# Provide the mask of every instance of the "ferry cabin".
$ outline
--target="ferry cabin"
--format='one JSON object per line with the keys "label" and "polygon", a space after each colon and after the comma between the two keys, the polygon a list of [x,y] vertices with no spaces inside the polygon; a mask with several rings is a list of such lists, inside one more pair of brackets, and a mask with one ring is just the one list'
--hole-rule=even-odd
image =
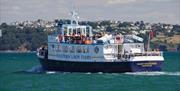
{"label": "ferry cabin", "polygon": [[[132,36],[124,36],[120,34],[116,35],[107,34],[99,36],[93,35],[92,32],[92,28],[91,26],[87,26],[75,24],[66,24],[64,25],[63,25],[61,30],[59,34],[52,35],[48,36],[48,59],[58,60],[69,61],[73,61],[92,62],[108,62],[123,61],[127,61],[134,60],[132,59],[136,56],[145,56],[149,55],[149,57],[148,59],[152,57],[152,55],[152,54],[145,53],[144,48],[144,44],[142,43],[138,43],[124,42],[128,40],[124,39],[127,38],[134,37]],[[158,52],[154,54],[153,55],[158,57],[158,56],[162,55]],[[139,39],[137,38],[135,38],[134,36],[135,39]]]}
{"label": "ferry cabin", "polygon": [[133,35],[110,34],[97,34],[93,35],[92,31],[92,27],[87,25],[78,25],[77,18],[77,13],[72,11],[72,15],[71,24],[64,24],[58,34],[50,35],[48,37],[48,49],[43,48],[39,50],[38,55],[40,62],[45,70],[65,71],[74,72],[123,72],[146,71],[160,71],[164,59],[161,53],[159,52],[145,52],[144,49],[144,44],[142,43],[143,39],[137,36]]}

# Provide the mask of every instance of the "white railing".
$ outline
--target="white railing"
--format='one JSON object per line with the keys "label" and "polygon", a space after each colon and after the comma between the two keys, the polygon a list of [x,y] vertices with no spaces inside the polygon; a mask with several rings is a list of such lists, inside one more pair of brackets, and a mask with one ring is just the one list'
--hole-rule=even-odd
{"label": "white railing", "polygon": [[123,58],[128,59],[132,57],[141,56],[163,56],[163,52],[157,51],[153,51],[151,52],[136,53],[125,53],[127,54],[118,53],[120,54],[116,53],[109,53],[103,54],[106,56],[117,57],[117,59]]}

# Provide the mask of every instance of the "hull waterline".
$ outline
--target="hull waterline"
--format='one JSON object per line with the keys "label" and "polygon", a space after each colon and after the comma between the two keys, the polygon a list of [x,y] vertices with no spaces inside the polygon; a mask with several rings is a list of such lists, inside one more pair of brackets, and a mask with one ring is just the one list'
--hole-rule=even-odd
{"label": "hull waterline", "polygon": [[114,73],[131,72],[135,72],[156,71],[161,71],[161,66],[162,68],[163,61],[145,61],[129,62],[80,62],[64,61],[54,60],[39,58],[41,64],[43,68],[44,69],[48,71],[55,71],[72,72],[93,72],[91,73],[99,72],[110,73]]}

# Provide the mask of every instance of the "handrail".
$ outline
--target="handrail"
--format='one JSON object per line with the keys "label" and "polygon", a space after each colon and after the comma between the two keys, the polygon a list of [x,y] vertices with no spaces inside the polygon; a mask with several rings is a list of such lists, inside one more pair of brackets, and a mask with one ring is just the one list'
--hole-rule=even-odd
{"label": "handrail", "polygon": [[103,55],[110,55],[118,57],[121,56],[132,56],[130,57],[135,56],[163,56],[163,53],[161,52],[156,52],[152,51],[154,52],[150,52],[136,53],[125,53],[127,54],[119,53],[106,53]]}

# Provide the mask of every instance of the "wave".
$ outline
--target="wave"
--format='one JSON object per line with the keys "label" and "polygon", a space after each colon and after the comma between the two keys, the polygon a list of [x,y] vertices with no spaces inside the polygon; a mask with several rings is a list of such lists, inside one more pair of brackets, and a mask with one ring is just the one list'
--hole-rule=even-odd
{"label": "wave", "polygon": [[157,76],[161,75],[170,76],[180,76],[180,72],[127,72],[123,74],[132,75],[136,75],[149,76]]}
{"label": "wave", "polygon": [[[161,75],[174,76],[180,76],[180,71],[176,72],[132,72],[118,73],[104,73],[106,74],[117,75],[122,74],[131,75],[135,75],[150,76],[157,76]],[[45,74],[43,73],[48,74],[49,74],[64,73],[62,74],[71,73],[79,73],[77,72],[67,72],[53,71],[48,71],[44,70],[42,66],[41,65],[38,65],[34,66],[32,68],[28,69],[29,70],[14,72],[17,73],[28,73],[39,74],[43,74],[41,73]],[[91,72],[87,72],[84,74],[93,74]],[[98,74],[105,74],[102,72],[97,72],[99,73],[95,73]]]}
{"label": "wave", "polygon": [[55,71],[46,71],[46,74],[54,74],[58,72]]}
{"label": "wave", "polygon": [[89,74],[88,75],[93,73],[89,72],[86,72],[85,74]]}
{"label": "wave", "polygon": [[46,72],[42,67],[41,65],[38,65],[34,66],[31,68],[27,70],[20,71],[12,72],[14,73],[27,74],[41,74]]}
{"label": "wave", "polygon": [[25,72],[30,73],[45,73],[46,72],[41,65],[36,65],[38,66],[33,66],[32,68],[25,71]]}

